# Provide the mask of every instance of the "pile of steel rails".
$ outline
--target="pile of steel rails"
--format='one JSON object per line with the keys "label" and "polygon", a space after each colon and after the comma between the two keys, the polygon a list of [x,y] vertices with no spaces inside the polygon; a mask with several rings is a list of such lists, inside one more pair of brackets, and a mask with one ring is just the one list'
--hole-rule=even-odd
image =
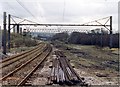
{"label": "pile of steel rails", "polygon": [[18,55],[10,57],[11,58],[6,58],[6,59],[2,61],[2,67],[0,69],[2,69],[2,75],[3,75],[1,79],[0,77],[0,81],[2,85],[10,85],[10,86],[12,85],[17,86],[24,85],[28,82],[27,81],[38,68],[45,60],[48,57],[52,50],[52,47],[50,45],[46,44],[40,44],[40,45],[33,49],[29,51],[27,51]]}
{"label": "pile of steel rails", "polygon": [[62,51],[55,51],[56,58],[54,55],[54,58],[52,62],[51,71],[49,78],[48,76],[48,80],[47,84],[52,85],[52,84],[67,85],[79,85],[84,86],[85,85],[86,87],[87,83],[86,85],[85,82],[84,83],[83,78],[79,77],[79,76],[75,71],[71,65],[69,61],[63,53]]}

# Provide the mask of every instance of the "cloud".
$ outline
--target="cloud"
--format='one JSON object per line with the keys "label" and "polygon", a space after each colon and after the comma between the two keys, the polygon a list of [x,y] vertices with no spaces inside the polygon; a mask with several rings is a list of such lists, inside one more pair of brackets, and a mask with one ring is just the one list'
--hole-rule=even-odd
{"label": "cloud", "polygon": [[[31,20],[36,21],[40,23],[84,23],[86,22],[105,17],[112,15],[113,17],[113,29],[118,29],[116,25],[118,25],[118,2],[119,0],[17,0],[20,1],[30,12],[30,13],[25,10],[16,0],[1,0],[0,3],[0,7],[2,7],[2,9],[0,9],[1,12],[6,11],[6,12],[23,18],[27,18]],[[64,22],[63,21],[63,10],[65,6],[64,17]],[[64,1],[65,1],[65,5],[64,6]],[[30,14],[31,12],[32,14],[32,15]],[[33,17],[34,16],[36,17]]]}

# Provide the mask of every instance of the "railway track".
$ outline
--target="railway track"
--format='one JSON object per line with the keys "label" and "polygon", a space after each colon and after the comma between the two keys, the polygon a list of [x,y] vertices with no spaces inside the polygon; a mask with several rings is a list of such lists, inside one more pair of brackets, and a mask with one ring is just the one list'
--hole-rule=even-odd
{"label": "railway track", "polygon": [[40,47],[41,44],[43,44],[43,43],[39,43],[38,46],[35,47],[35,48],[22,52],[19,54],[6,58],[1,61],[3,63],[8,62],[6,61],[12,60],[20,56],[28,53],[34,50],[39,47]]}
{"label": "railway track", "polygon": [[[39,48],[43,46],[45,44],[41,43],[39,45],[34,48],[27,51],[25,51],[19,54],[6,58],[1,61],[2,63],[2,69],[4,67],[3,64],[7,63],[7,62],[16,60],[16,59],[25,58],[23,57],[27,56],[38,49]],[[20,57],[21,58],[19,58],[19,57]]]}
{"label": "railway track", "polygon": [[44,49],[37,51],[39,52],[34,54],[34,56],[33,54],[31,58],[18,67],[13,70],[9,72],[1,78],[2,84],[5,85],[19,85],[17,86],[22,85],[24,85],[28,79],[32,74],[32,73],[36,71],[37,69],[49,55],[50,54],[52,49],[50,45],[46,45],[46,46],[42,48]]}
{"label": "railway track", "polygon": [[[18,86],[21,85],[32,85],[30,81],[32,80],[30,80],[32,76],[33,78],[34,76],[34,74],[37,69],[45,60],[49,55],[52,49],[50,46],[46,52],[44,52],[44,57],[43,58],[33,70],[18,84]],[[36,77],[36,76],[35,75],[35,77]]]}
{"label": "railway track", "polygon": [[20,55],[16,57],[13,56],[13,58],[11,57],[10,59],[12,60],[8,60],[2,63],[2,69],[1,67],[3,74],[2,72],[2,76],[6,75],[7,73],[12,71],[14,69],[18,67],[28,60],[32,58],[33,56],[37,54],[41,51],[42,52],[46,46],[46,44],[41,44],[39,45],[30,51],[25,54],[21,55]]}
{"label": "railway track", "polygon": [[75,71],[69,62],[69,61],[63,53],[62,51],[55,51],[55,53],[56,57],[53,59],[51,72],[49,77],[48,80],[47,84],[52,85],[52,84],[67,85],[78,85],[85,86],[88,85],[84,83],[86,82],[84,82],[82,77],[81,79],[80,77]]}
{"label": "railway track", "polygon": [[[46,44],[41,44],[32,50],[26,51],[27,52],[16,56],[11,57],[2,61],[5,61],[1,63],[3,64],[3,65],[1,69],[3,69],[3,76],[0,80],[3,86],[4,85],[15,85],[13,86],[33,85],[31,81],[32,81],[31,79],[37,76],[34,76],[38,68],[39,71],[39,67],[43,66],[44,62],[51,52],[52,48],[50,45]],[[49,85],[55,84],[62,85],[74,85],[87,86],[87,85],[84,81],[75,71],[71,65],[69,61],[66,57],[62,51],[54,51],[54,53],[56,57],[54,58],[53,58],[51,71],[46,84]]]}

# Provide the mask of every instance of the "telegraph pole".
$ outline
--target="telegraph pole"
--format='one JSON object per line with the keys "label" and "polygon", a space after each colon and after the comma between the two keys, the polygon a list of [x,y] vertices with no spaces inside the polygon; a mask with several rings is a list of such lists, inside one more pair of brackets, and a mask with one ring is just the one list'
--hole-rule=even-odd
{"label": "telegraph pole", "polygon": [[3,20],[4,18],[3,23],[3,29],[4,27],[3,34],[3,41],[2,39],[3,43],[3,54],[7,55],[6,54],[6,16],[7,18],[6,13],[5,11],[3,14]]}
{"label": "telegraph pole", "polygon": [[110,43],[109,44],[111,50],[112,47],[112,16],[110,16]]}
{"label": "telegraph pole", "polygon": [[8,50],[10,53],[10,21],[11,15],[9,13],[8,18]]}

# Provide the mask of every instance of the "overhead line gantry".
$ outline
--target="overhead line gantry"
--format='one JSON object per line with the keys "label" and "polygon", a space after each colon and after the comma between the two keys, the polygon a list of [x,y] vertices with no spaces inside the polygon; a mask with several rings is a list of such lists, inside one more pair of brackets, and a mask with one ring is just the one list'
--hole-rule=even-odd
{"label": "overhead line gantry", "polygon": [[[93,21],[83,24],[46,24],[38,23],[30,21],[26,19],[25,19],[18,23],[14,22],[16,23],[11,23],[11,17],[13,17],[20,18],[9,14],[8,15],[8,50],[10,50],[10,34],[11,26],[13,26],[13,27],[17,26],[17,32],[19,30],[19,26],[29,25],[32,26],[47,26],[45,27],[52,26],[98,26],[105,27],[108,31],[109,29],[110,34],[109,32],[110,35],[110,38],[109,47],[112,48],[112,16],[111,16],[104,18]],[[4,12],[4,24],[3,22],[4,28],[4,33],[3,31],[4,35],[3,33],[4,37],[5,40],[2,41],[4,41],[3,49],[3,53],[6,54],[6,44],[5,46],[6,42],[6,41],[5,37],[6,38],[5,34],[6,36],[6,12]],[[100,20],[104,20],[105,19],[108,18],[108,20],[103,24],[98,21]],[[33,23],[21,23],[23,22],[26,21],[32,22]],[[91,23],[98,23],[96,24],[89,24]],[[109,23],[109,24],[106,23],[110,22]],[[13,21],[13,18],[12,19]]]}

